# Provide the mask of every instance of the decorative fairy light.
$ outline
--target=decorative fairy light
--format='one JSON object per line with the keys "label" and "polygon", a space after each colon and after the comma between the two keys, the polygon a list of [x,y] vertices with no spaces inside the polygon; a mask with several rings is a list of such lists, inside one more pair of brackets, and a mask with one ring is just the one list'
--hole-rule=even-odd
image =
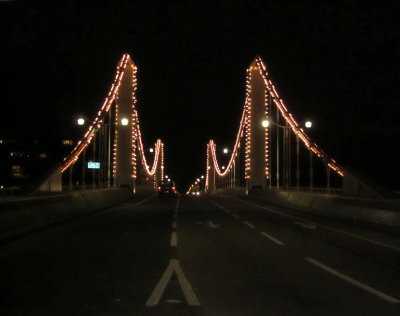
{"label": "decorative fairy light", "polygon": [[[129,65],[133,71],[131,86],[132,87],[131,104],[132,111],[131,116],[131,136],[132,152],[131,156],[132,166],[132,177],[137,178],[137,149],[139,149],[139,153],[141,157],[142,166],[148,176],[155,176],[159,162],[161,165],[161,180],[164,176],[164,145],[161,140],[157,140],[155,150],[153,164],[151,168],[148,166],[144,152],[139,122],[138,114],[136,109],[137,101],[136,95],[137,85],[137,68],[128,54],[124,54],[118,65],[115,77],[110,89],[104,102],[94,121],[89,127],[83,138],[79,141],[68,157],[64,159],[61,171],[62,173],[77,161],[79,156],[82,152],[90,143],[98,128],[104,123],[106,115],[113,103],[115,103],[116,108],[115,121],[116,126],[119,125],[118,108],[118,102],[114,102],[118,98],[118,92],[126,67]],[[113,175],[115,178],[116,172],[118,140],[118,132],[115,128],[115,135],[113,147]]]}
{"label": "decorative fairy light", "polygon": [[[267,126],[265,127],[265,131],[264,142],[265,142],[264,146],[265,160],[265,174],[267,179],[270,179],[270,168],[269,149],[269,127]],[[269,108],[270,104],[269,103],[269,98],[268,89],[265,89],[265,94],[264,98],[265,106],[265,117],[268,121],[269,119]]]}
{"label": "decorative fairy light", "polygon": [[344,177],[344,169],[339,165],[331,158],[327,155],[313,142],[309,138],[299,126],[293,117],[288,111],[284,104],[282,99],[279,96],[271,80],[268,79],[268,74],[266,70],[266,67],[259,55],[256,59],[257,64],[260,69],[260,72],[264,80],[267,89],[271,96],[273,101],[279,110],[281,114],[285,120],[289,125],[296,136],[297,136],[301,139],[306,147],[319,157],[327,161],[327,165],[333,170],[340,175]]}
{"label": "decorative fairy light", "polygon": [[92,130],[95,130],[100,121],[102,125],[105,117],[115,98],[122,80],[125,69],[129,58],[130,58],[128,54],[124,54],[117,68],[116,75],[109,91],[100,111],[99,110],[96,117],[81,140],[77,144],[71,152],[69,156],[65,159],[63,164],[60,169],[62,173],[69,168],[73,164],[77,161],[80,155],[83,151],[88,145],[93,137],[91,133]]}

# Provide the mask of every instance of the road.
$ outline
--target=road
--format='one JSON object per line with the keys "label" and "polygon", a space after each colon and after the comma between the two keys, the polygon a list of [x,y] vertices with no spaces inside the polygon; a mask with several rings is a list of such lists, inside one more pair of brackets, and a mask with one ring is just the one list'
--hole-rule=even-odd
{"label": "road", "polygon": [[6,315],[317,315],[400,315],[400,237],[357,225],[342,223],[255,202],[226,197],[182,197],[176,198],[162,198],[154,197],[126,202],[97,213],[46,230],[2,246],[0,250],[0,315]]}

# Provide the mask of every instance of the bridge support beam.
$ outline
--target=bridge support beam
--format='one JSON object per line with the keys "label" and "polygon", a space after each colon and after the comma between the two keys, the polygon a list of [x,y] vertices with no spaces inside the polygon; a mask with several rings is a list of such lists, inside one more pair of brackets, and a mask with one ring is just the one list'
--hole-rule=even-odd
{"label": "bridge support beam", "polygon": [[248,123],[245,128],[251,129],[249,135],[250,151],[247,156],[250,160],[250,169],[247,173],[246,190],[247,195],[253,188],[266,188],[266,173],[265,150],[266,136],[265,129],[262,125],[262,121],[266,118],[265,106],[266,102],[266,95],[265,91],[266,89],[263,78],[258,67],[255,59],[250,66],[250,86],[248,108]]}
{"label": "bridge support beam", "polygon": [[136,124],[133,120],[133,101],[132,86],[134,78],[133,62],[129,59],[128,64],[125,69],[123,78],[122,78],[116,102],[115,143],[114,164],[115,171],[114,176],[114,183],[116,187],[127,186],[134,192],[135,191],[134,166],[134,160],[132,141],[133,143],[133,132]]}

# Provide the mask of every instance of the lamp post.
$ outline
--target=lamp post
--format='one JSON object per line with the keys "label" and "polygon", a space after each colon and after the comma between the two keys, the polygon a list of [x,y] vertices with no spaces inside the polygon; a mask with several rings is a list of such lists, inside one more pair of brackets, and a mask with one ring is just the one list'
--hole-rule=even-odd
{"label": "lamp post", "polygon": [[[289,135],[290,126],[286,125],[280,125],[276,123],[270,121],[266,119],[262,121],[262,127],[267,128],[272,124],[279,128],[284,129],[284,159],[287,166],[284,166],[285,176],[285,186],[290,185],[290,163],[291,165],[290,156],[290,140]],[[296,134],[296,189],[299,190],[300,174],[300,166],[299,159],[300,153],[299,138]],[[276,181],[277,189],[279,189],[279,131],[277,131],[277,162]],[[312,167],[312,152],[310,152],[310,187],[311,189],[313,184],[312,181],[313,172]],[[304,125],[307,129],[312,127],[312,122],[307,120],[300,122],[301,125],[304,121]],[[277,119],[279,119],[279,111],[277,114]]]}

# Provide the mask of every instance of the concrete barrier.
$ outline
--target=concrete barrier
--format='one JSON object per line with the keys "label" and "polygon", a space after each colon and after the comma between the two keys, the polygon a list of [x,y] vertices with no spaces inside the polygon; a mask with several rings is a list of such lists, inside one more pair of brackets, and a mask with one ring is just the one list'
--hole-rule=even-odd
{"label": "concrete barrier", "polygon": [[244,189],[219,189],[214,193],[242,197],[279,206],[330,217],[336,217],[366,222],[374,224],[389,226],[396,228],[400,228],[400,200],[396,199],[389,200],[387,199],[373,199],[359,198],[321,194],[307,192],[289,191],[267,190],[258,189],[251,192],[246,197]]}
{"label": "concrete barrier", "polygon": [[0,242],[5,242],[17,238],[17,237],[56,223],[62,222],[68,219],[87,214],[94,211],[106,208],[132,198],[135,196],[126,188],[114,188],[112,189],[107,189],[91,190],[46,197],[39,197],[0,203]]}

